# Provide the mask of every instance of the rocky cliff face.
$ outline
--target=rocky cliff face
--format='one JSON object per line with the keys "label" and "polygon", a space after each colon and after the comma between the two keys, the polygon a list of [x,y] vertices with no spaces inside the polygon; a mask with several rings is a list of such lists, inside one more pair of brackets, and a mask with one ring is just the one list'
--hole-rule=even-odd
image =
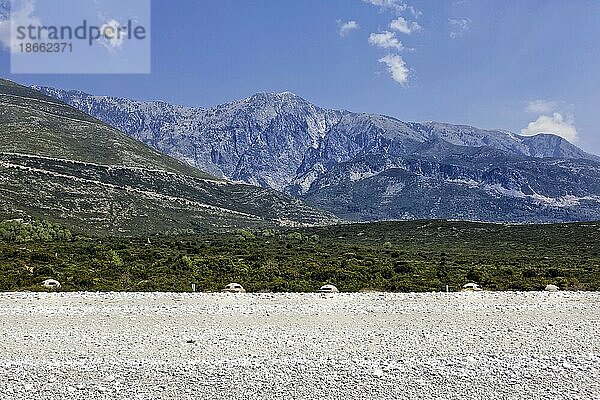
{"label": "rocky cliff face", "polygon": [[282,191],[307,200],[340,216],[361,220],[421,218],[450,218],[529,222],[591,219],[600,218],[598,157],[585,152],[561,138],[553,135],[522,136],[499,130],[483,130],[472,127],[430,122],[421,123],[403,122],[391,117],[323,109],[291,93],[260,93],[245,99],[206,109],[176,106],[160,102],[143,102],[47,88],[37,88],[44,93],[68,103],[164,153],[218,176]]}
{"label": "rocky cliff face", "polygon": [[252,226],[252,227],[327,223],[333,219],[331,215],[315,209],[294,198],[279,192],[250,185],[233,183],[214,177],[155,150],[90,116],[61,102],[32,90],[5,80],[0,80],[0,198],[0,219],[37,218],[58,222],[76,231],[96,234],[143,235],[163,232],[174,229],[204,230]]}

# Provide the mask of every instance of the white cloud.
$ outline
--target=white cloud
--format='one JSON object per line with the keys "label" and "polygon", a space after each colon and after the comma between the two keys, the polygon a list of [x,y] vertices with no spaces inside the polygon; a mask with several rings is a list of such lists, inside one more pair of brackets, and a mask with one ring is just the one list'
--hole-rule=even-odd
{"label": "white cloud", "polygon": [[521,135],[532,136],[541,133],[550,133],[564,138],[571,142],[577,142],[578,138],[578,134],[574,124],[573,119],[569,117],[565,118],[560,112],[554,112],[551,116],[547,115],[540,115],[537,120],[529,123],[527,127],[521,130]]}
{"label": "white cloud", "polygon": [[364,2],[378,7],[383,11],[390,11],[397,15],[409,11],[417,19],[422,13],[418,10],[404,2],[400,0],[363,0]]}
{"label": "white cloud", "polygon": [[540,99],[538,100],[529,101],[526,108],[526,112],[537,114],[548,114],[553,112],[559,109],[559,102]]}
{"label": "white cloud", "polygon": [[[35,11],[35,2],[32,0],[21,0],[11,2],[11,10],[10,14],[3,12],[3,20],[0,21],[0,42],[4,48],[8,49],[12,52],[16,52],[19,51],[17,40],[11,46],[11,24],[15,29],[19,26],[27,26],[31,25],[38,26],[42,25],[41,21],[39,18],[32,15]],[[22,39],[19,43],[26,43]]]}
{"label": "white cloud", "polygon": [[398,17],[397,19],[391,21],[390,26],[391,29],[398,31],[405,34],[410,34],[414,32],[418,32],[422,30],[422,27],[416,22],[410,22],[406,20],[406,19],[402,17]]}
{"label": "white cloud", "polygon": [[341,37],[346,37],[351,31],[359,28],[359,24],[356,21],[352,20],[345,22],[340,21],[342,20],[337,20],[339,30],[338,32]]}
{"label": "white cloud", "polygon": [[[396,35],[396,32],[407,34],[421,31],[422,27],[415,21],[410,21],[405,18],[407,13],[411,13],[414,19],[418,19],[422,14],[419,10],[401,0],[363,0],[363,2],[378,7],[381,12],[388,12],[397,17],[391,21],[389,26],[392,31],[385,31],[377,33],[371,33],[368,39],[369,43],[374,46],[385,49],[393,49],[397,51],[410,51],[414,49],[406,48]],[[402,57],[398,54],[388,54],[377,61],[385,65],[393,80],[404,86],[408,84],[411,72]]]}
{"label": "white cloud", "polygon": [[398,40],[394,32],[385,31],[380,33],[371,33],[368,40],[370,44],[378,47],[388,49],[392,48],[397,50],[401,50],[404,48],[402,43]]}
{"label": "white cloud", "polygon": [[405,85],[408,83],[410,72],[404,61],[401,56],[389,54],[384,57],[377,60],[381,63],[385,63],[393,79],[400,84]]}
{"label": "white cloud", "polygon": [[450,32],[449,34],[451,39],[455,39],[462,36],[470,30],[471,19],[467,18],[452,18],[447,20],[450,28]]}

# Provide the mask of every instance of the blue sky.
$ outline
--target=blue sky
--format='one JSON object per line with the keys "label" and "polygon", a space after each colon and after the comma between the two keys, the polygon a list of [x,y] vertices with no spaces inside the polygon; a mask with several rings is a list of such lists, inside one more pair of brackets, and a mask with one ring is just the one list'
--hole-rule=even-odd
{"label": "blue sky", "polygon": [[600,2],[594,0],[486,1],[482,0],[430,1],[370,0],[178,0],[152,0],[152,73],[147,75],[10,75],[8,50],[4,49],[0,56],[1,75],[24,84],[39,84],[103,94],[197,106],[209,106],[245,97],[259,91],[292,91],[320,106],[389,115],[408,121],[435,120],[532,134],[538,131],[555,131],[590,152],[600,154],[600,113],[596,110],[600,104]]}

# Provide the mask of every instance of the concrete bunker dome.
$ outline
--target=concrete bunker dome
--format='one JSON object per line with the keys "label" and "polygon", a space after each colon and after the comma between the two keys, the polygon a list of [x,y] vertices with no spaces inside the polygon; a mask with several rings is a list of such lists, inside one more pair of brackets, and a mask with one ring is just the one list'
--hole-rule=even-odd
{"label": "concrete bunker dome", "polygon": [[480,291],[482,290],[478,284],[473,282],[470,282],[463,285],[462,291],[470,292],[475,291]]}
{"label": "concrete bunker dome", "polygon": [[318,291],[321,293],[338,293],[339,291],[337,287],[331,284],[328,284],[321,286]]}
{"label": "concrete bunker dome", "polygon": [[61,286],[60,282],[54,279],[47,279],[43,281],[41,285],[46,288],[49,289],[53,290],[57,290],[61,288]]}
{"label": "concrete bunker dome", "polygon": [[233,282],[235,283],[230,283],[227,285],[225,287],[222,291],[224,292],[231,293],[246,293],[246,291],[241,284],[237,283]]}

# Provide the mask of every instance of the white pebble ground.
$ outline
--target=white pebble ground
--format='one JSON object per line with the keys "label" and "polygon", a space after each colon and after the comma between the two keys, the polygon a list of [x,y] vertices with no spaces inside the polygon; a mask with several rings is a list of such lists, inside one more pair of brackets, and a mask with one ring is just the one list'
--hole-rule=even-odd
{"label": "white pebble ground", "polygon": [[0,399],[394,399],[600,399],[600,293],[567,292],[545,293],[480,292],[476,293],[377,294],[283,294],[59,293],[54,294],[0,293]]}

